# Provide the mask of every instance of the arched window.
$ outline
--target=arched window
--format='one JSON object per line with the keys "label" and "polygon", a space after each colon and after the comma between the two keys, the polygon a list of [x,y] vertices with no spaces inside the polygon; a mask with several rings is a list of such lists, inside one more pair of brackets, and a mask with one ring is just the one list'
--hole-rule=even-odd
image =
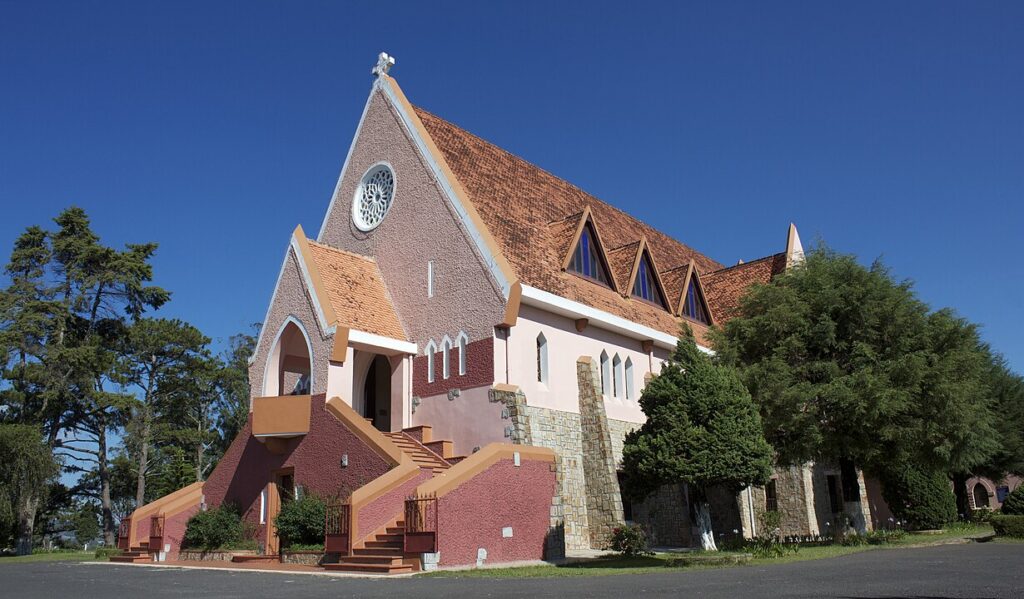
{"label": "arched window", "polygon": [[548,380],[548,350],[546,338],[543,333],[540,333],[536,340],[537,381],[542,383],[547,384]]}
{"label": "arched window", "polygon": [[450,356],[452,345],[450,340],[446,336],[442,342],[442,373],[443,379],[448,379],[450,376]]}
{"label": "arched window", "polygon": [[458,373],[461,377],[467,373],[467,353],[468,337],[464,332],[460,332],[456,340],[459,355],[458,368]]}
{"label": "arched window", "polygon": [[435,380],[435,362],[436,346],[431,339],[424,350],[427,358],[427,382],[432,384]]}
{"label": "arched window", "polygon": [[623,395],[623,364],[618,354],[615,354],[612,364],[613,368],[613,393],[615,397],[621,398]]}
{"label": "arched window", "polygon": [[625,364],[625,398],[628,400],[634,398],[634,379],[633,366],[631,358],[627,357]]}
{"label": "arched window", "polygon": [[973,489],[973,494],[975,506],[975,509],[981,509],[990,507],[988,490],[981,483],[977,483]]}
{"label": "arched window", "polygon": [[610,386],[611,376],[609,358],[606,352],[602,351],[600,358],[601,386],[601,391],[603,395],[609,395],[611,391]]}
{"label": "arched window", "polygon": [[263,385],[263,396],[306,395],[311,393],[312,386],[312,375],[311,360],[312,350],[309,338],[301,322],[293,316],[289,316],[281,326],[266,363]]}

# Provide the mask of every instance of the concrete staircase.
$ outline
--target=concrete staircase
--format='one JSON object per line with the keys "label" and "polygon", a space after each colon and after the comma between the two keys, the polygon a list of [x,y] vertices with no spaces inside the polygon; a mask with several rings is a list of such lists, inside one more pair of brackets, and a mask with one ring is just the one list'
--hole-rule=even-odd
{"label": "concrete staircase", "polygon": [[147,563],[152,561],[152,557],[149,552],[149,542],[143,542],[138,546],[133,546],[127,551],[123,551],[120,553],[109,557],[109,562],[126,563]]}
{"label": "concrete staircase", "polygon": [[354,549],[352,555],[341,557],[339,562],[335,564],[324,564],[323,568],[330,571],[359,572],[366,573],[386,574],[409,573],[419,570],[419,554],[405,555],[404,550],[405,522],[400,520],[385,528],[385,533],[376,534],[374,540],[365,541],[364,547]]}
{"label": "concrete staircase", "polygon": [[[420,554],[405,554],[404,549],[406,527],[400,516],[380,533],[375,534],[373,539],[357,544],[350,555],[342,556],[337,564],[326,564],[322,566],[325,570],[336,571],[386,574],[408,573],[420,570]],[[435,476],[443,473],[452,465],[447,458],[458,459],[452,456],[452,442],[447,440],[432,441],[430,426],[422,426],[404,429],[403,431],[382,433],[387,437],[420,468],[428,470]]]}

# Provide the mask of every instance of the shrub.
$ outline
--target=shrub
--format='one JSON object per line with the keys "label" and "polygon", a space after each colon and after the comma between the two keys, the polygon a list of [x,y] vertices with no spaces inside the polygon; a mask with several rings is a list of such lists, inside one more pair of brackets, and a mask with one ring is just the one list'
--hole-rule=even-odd
{"label": "shrub", "polygon": [[119,554],[121,552],[119,548],[115,547],[110,547],[102,546],[95,549],[94,557],[98,559],[105,559],[110,557],[110,556]]}
{"label": "shrub", "polygon": [[1002,505],[1002,513],[1009,515],[1024,515],[1024,483],[1018,487],[1006,497]]}
{"label": "shrub", "polygon": [[991,508],[987,508],[973,509],[969,517],[969,522],[978,523],[986,523],[990,521],[990,519],[994,512]]}
{"label": "shrub", "polygon": [[283,546],[288,547],[293,544],[310,545],[323,544],[325,535],[326,505],[324,501],[315,495],[305,495],[300,498],[283,504],[279,513],[276,517],[274,523]]}
{"label": "shrub", "polygon": [[993,527],[997,535],[1002,536],[1018,538],[1024,538],[1024,515],[1009,515],[993,514],[990,520]]}
{"label": "shrub", "polygon": [[883,478],[883,496],[896,517],[905,522],[909,530],[940,529],[956,520],[956,501],[946,475],[941,472],[926,472],[913,465],[905,465],[896,467]]}
{"label": "shrub", "polygon": [[628,557],[647,555],[653,555],[653,552],[649,550],[647,535],[641,526],[634,524],[626,524],[613,530],[610,549]]}
{"label": "shrub", "polygon": [[215,550],[241,543],[244,539],[244,528],[239,509],[231,504],[222,506],[197,513],[189,519],[183,540],[183,546],[187,548],[206,550]]}
{"label": "shrub", "polygon": [[865,534],[864,538],[867,543],[873,545],[880,545],[895,542],[903,539],[906,535],[905,531],[898,529],[878,529]]}

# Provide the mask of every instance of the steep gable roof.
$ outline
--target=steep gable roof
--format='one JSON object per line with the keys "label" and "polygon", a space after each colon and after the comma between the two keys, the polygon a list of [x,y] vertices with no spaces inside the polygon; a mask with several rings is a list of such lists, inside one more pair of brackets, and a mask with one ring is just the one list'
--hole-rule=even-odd
{"label": "steep gable roof", "polygon": [[[636,254],[636,242],[645,237],[653,262],[666,271],[693,262],[704,272],[722,269],[721,264],[542,169],[418,107],[414,107],[417,116],[471,201],[521,282],[673,335],[679,334],[679,319],[667,311],[642,301],[637,301],[563,271],[563,260],[568,250],[565,238],[572,220],[589,209],[606,248],[623,250],[606,252],[620,292],[630,277]],[[620,274],[623,268],[612,254],[629,255],[624,275]]]}
{"label": "steep gable roof", "polygon": [[715,271],[702,277],[702,283],[706,293],[705,297],[716,320],[721,323],[738,315],[740,299],[748,288],[756,284],[768,284],[773,277],[785,271],[787,264],[787,252],[782,252],[767,257]]}
{"label": "steep gable roof", "polygon": [[308,245],[311,257],[316,266],[338,323],[349,328],[399,340],[407,340],[407,336],[395,311],[377,265],[372,258],[333,248],[309,240]]}

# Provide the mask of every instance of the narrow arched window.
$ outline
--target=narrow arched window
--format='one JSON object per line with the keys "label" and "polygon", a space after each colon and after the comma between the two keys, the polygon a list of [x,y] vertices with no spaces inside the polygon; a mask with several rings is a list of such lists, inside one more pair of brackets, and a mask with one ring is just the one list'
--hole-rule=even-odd
{"label": "narrow arched window", "polygon": [[543,333],[540,333],[536,340],[537,381],[542,383],[547,384],[548,380],[548,350],[546,338]]}
{"label": "narrow arched window", "polygon": [[623,367],[622,362],[618,354],[615,354],[612,364],[613,388],[613,396],[621,398],[623,395]]}
{"label": "narrow arched window", "polygon": [[467,351],[468,339],[465,333],[460,333],[456,342],[459,354],[458,373],[461,377],[467,373]]}
{"label": "narrow arched window", "polygon": [[442,343],[442,375],[444,379],[448,379],[450,376],[450,364],[451,342],[449,339],[445,338]]}
{"label": "narrow arched window", "polygon": [[627,357],[625,364],[625,399],[629,400],[634,398],[634,379],[633,366],[631,358]]}
{"label": "narrow arched window", "polygon": [[606,352],[602,351],[600,358],[601,388],[602,395],[609,395],[610,393],[611,370],[610,365],[609,358]]}
{"label": "narrow arched window", "polygon": [[435,380],[435,362],[436,346],[432,340],[428,342],[428,343],[425,349],[425,353],[427,358],[427,382],[432,384]]}

